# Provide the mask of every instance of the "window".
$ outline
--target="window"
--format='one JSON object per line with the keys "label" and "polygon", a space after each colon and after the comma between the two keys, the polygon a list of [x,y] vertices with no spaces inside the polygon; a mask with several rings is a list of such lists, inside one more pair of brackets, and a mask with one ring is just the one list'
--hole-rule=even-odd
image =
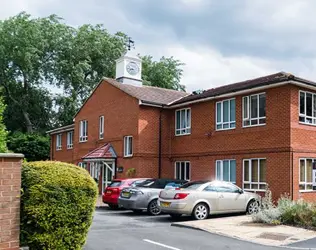
{"label": "window", "polygon": [[313,170],[313,162],[316,162],[316,159],[304,159],[304,158],[299,160],[300,162],[300,167],[299,165],[300,170],[299,179],[299,190],[302,191],[308,191],[313,190],[313,178],[312,174]]}
{"label": "window", "polygon": [[235,186],[230,184],[224,184],[220,183],[217,185],[215,184],[216,189],[218,192],[233,193],[237,193],[241,192],[238,190],[240,189]]}
{"label": "window", "polygon": [[225,181],[235,183],[236,181],[236,160],[217,160],[216,163],[216,179],[221,181]]}
{"label": "window", "polygon": [[103,139],[104,137],[104,116],[100,116],[99,119],[99,139]]}
{"label": "window", "polygon": [[79,142],[83,142],[87,141],[88,137],[88,121],[84,120],[82,121],[80,121],[79,136]]}
{"label": "window", "polygon": [[316,125],[316,94],[310,93],[311,92],[300,91],[299,94],[299,121],[302,123]]}
{"label": "window", "polygon": [[133,137],[131,136],[125,136],[124,139],[124,157],[131,157],[133,154]]}
{"label": "window", "polygon": [[79,162],[78,165],[80,167],[86,169],[87,165],[87,163],[85,162]]}
{"label": "window", "polygon": [[243,162],[243,187],[244,189],[253,190],[262,190],[264,191],[266,187],[266,159],[245,159]]}
{"label": "window", "polygon": [[71,131],[67,133],[67,149],[72,149],[73,147],[73,131]]}
{"label": "window", "polygon": [[266,122],[266,97],[265,93],[261,93],[263,94],[257,94],[243,97],[243,125],[244,127],[253,126],[264,125]]}
{"label": "window", "polygon": [[191,132],[191,109],[187,108],[187,109],[176,110],[176,118],[175,116],[176,122],[176,132],[175,130],[176,135],[183,135],[190,134]]}
{"label": "window", "polygon": [[190,180],[190,162],[186,161],[181,161],[183,162],[178,161],[180,162],[175,162],[175,179],[186,180]]}
{"label": "window", "polygon": [[216,103],[216,128],[217,130],[221,130],[232,129],[236,127],[235,103],[235,99],[229,99],[231,100],[226,100],[219,102]]}
{"label": "window", "polygon": [[62,134],[57,134],[56,137],[56,150],[61,150],[62,148]]}

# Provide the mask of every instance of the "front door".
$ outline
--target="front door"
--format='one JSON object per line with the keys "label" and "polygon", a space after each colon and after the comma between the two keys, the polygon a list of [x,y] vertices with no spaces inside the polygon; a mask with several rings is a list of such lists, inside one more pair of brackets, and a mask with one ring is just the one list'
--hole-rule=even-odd
{"label": "front door", "polygon": [[111,182],[114,176],[115,172],[115,165],[114,161],[104,161],[102,165],[102,181],[102,190],[104,190]]}

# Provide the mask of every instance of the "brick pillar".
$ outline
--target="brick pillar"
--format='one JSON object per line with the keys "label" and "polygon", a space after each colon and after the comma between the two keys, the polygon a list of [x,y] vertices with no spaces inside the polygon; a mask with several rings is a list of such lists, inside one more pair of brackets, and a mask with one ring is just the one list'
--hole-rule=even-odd
{"label": "brick pillar", "polygon": [[19,250],[20,219],[20,200],[21,178],[21,168],[22,160],[24,156],[21,154],[15,154],[7,153],[9,154],[0,153],[0,250]]}

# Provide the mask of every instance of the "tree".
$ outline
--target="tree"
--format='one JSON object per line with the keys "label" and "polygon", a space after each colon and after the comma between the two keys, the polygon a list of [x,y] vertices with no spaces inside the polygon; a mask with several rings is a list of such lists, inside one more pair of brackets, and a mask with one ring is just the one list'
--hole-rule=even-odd
{"label": "tree", "polygon": [[[78,28],[75,28],[65,24],[62,19],[54,15],[43,18],[33,18],[28,14],[23,12],[15,16],[0,22],[0,85],[5,89],[5,101],[8,107],[5,117],[5,122],[9,131],[20,131],[29,133],[46,131],[51,127],[66,125],[72,122],[76,112],[89,95],[92,90],[103,77],[115,77],[115,60],[121,56],[126,50],[127,35],[121,32],[112,35],[101,25],[94,25],[85,24]],[[182,63],[172,57],[168,58],[163,57],[156,63],[151,56],[143,56],[143,75],[144,83],[148,85],[180,90],[184,90],[184,86],[180,84],[182,73]],[[63,92],[54,96],[47,90],[51,88],[58,88]]]}
{"label": "tree", "polygon": [[181,78],[183,73],[183,69],[181,68],[184,64],[180,61],[171,57],[167,58],[163,57],[157,62],[153,60],[152,56],[142,56],[142,76],[145,85],[154,86],[164,88],[177,90],[181,91],[185,91],[185,86],[180,84]]}
{"label": "tree", "polygon": [[7,143],[6,145],[7,137],[7,131],[5,126],[3,122],[3,114],[6,107],[4,103],[2,98],[0,98],[0,153],[8,152],[7,151]]}
{"label": "tree", "polygon": [[45,160],[49,159],[50,146],[50,142],[49,137],[34,133],[30,133],[26,134],[19,132],[15,132],[17,133],[10,134],[8,137],[8,148],[15,153],[23,153],[27,161],[34,161]]}

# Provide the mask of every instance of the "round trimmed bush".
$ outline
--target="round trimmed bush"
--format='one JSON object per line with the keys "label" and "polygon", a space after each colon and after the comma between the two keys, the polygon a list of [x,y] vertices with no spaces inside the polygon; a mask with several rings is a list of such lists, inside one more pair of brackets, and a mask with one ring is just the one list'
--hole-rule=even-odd
{"label": "round trimmed bush", "polygon": [[21,208],[21,244],[30,247],[30,249],[81,249],[85,243],[88,231],[92,222],[92,219],[98,193],[96,184],[87,171],[72,164],[50,161],[33,162],[24,163],[22,169],[22,185]]}

